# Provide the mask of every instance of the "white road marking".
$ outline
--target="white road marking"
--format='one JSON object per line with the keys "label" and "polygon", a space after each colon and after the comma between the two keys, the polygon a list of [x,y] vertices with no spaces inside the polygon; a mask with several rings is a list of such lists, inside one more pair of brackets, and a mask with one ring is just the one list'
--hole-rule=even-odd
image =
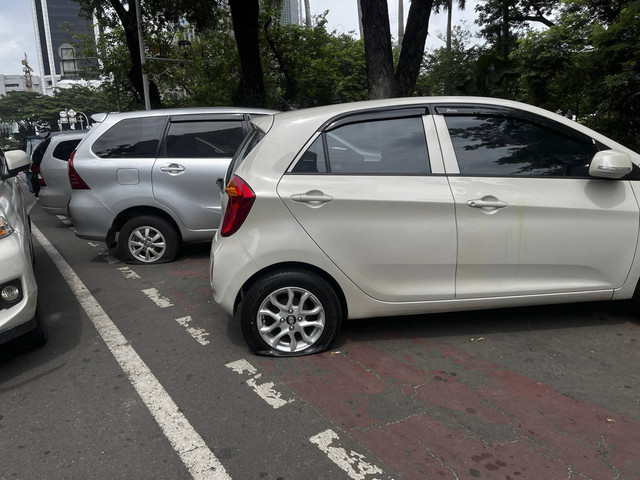
{"label": "white road marking", "polygon": [[370,477],[374,475],[382,475],[384,472],[379,468],[364,461],[364,455],[358,453],[353,451],[348,452],[343,448],[339,446],[333,446],[334,440],[340,440],[338,436],[333,430],[329,429],[310,438],[310,442],[317,445],[325,454],[353,480],[365,480],[369,478],[377,480],[382,477]]}
{"label": "white road marking", "polygon": [[113,257],[110,253],[106,252],[99,253],[99,257],[100,256],[109,264],[122,263],[117,258]]}
{"label": "white road marking", "polygon": [[88,242],[87,243],[88,245],[94,248],[101,246],[101,244],[100,243]]}
{"label": "white road marking", "polygon": [[186,331],[199,343],[204,346],[208,345],[210,342],[206,338],[210,334],[201,328],[192,327],[188,324],[192,321],[191,315],[181,318],[175,320],[182,326],[185,327]]}
{"label": "white road marking", "polygon": [[134,271],[129,267],[121,267],[117,269],[120,271],[126,279],[140,279],[141,277]]}
{"label": "white road marking", "polygon": [[61,222],[67,226],[71,226],[72,224],[71,220],[66,217],[62,215],[56,215],[56,216]]}
{"label": "white road marking", "polygon": [[220,462],[210,450],[148,367],[139,356],[70,266],[34,224],[33,234],[55,264],[89,318],[116,360],[125,373],[167,438],[194,479],[199,480],[230,480],[231,478]]}
{"label": "white road marking", "polygon": [[255,392],[259,396],[268,404],[276,409],[294,401],[293,399],[286,400],[282,398],[282,394],[274,389],[274,382],[268,382],[258,385],[257,381],[261,378],[262,374],[258,373],[256,368],[247,361],[243,359],[226,364],[226,366],[241,375],[247,372],[251,377],[246,382]]}
{"label": "white road marking", "polygon": [[156,288],[146,289],[141,291],[150,298],[157,306],[161,308],[165,308],[169,307],[173,305],[168,298],[161,296]]}

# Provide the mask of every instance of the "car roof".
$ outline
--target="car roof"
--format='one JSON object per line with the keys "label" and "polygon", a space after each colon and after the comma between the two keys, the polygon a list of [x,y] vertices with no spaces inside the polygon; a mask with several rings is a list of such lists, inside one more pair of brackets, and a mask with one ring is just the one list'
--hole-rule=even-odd
{"label": "car roof", "polygon": [[142,110],[127,112],[116,112],[108,113],[101,121],[108,119],[112,120],[116,119],[146,117],[168,115],[206,114],[247,114],[272,115],[279,112],[275,110],[260,108],[223,106],[217,107],[201,107],[179,108],[174,108],[147,110]]}

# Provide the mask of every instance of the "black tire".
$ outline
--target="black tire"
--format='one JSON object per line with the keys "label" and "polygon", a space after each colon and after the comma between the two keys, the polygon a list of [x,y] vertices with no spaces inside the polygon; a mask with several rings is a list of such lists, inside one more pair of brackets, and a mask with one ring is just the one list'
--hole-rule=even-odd
{"label": "black tire", "polygon": [[170,262],[175,258],[178,247],[178,235],[173,225],[163,218],[151,215],[143,215],[131,218],[123,225],[118,238],[118,250],[120,254],[127,263],[138,264],[150,264]]}
{"label": "black tire", "polygon": [[[342,310],[338,297],[329,283],[320,276],[302,269],[288,269],[269,274],[259,279],[250,287],[241,304],[240,318],[243,335],[248,346],[255,354],[269,356],[300,356],[322,352],[329,348],[339,332],[342,321]],[[267,310],[273,312],[267,315],[258,312]]]}
{"label": "black tire", "polygon": [[44,322],[40,314],[39,309],[36,309],[35,319],[36,323],[36,327],[32,330],[23,336],[23,340],[29,348],[35,348],[43,346],[47,342],[48,336],[48,331]]}

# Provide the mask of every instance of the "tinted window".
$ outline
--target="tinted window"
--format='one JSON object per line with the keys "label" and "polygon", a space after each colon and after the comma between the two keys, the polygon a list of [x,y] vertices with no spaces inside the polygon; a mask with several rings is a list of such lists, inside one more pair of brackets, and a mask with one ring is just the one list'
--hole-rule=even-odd
{"label": "tinted window", "polygon": [[161,116],[159,117],[151,117],[124,119],[112,127],[95,142],[92,147],[93,153],[102,158],[155,158],[158,146],[167,117]]}
{"label": "tinted window", "polygon": [[80,141],[80,139],[75,139],[77,140],[72,140],[60,142],[56,147],[51,155],[54,157],[61,160],[68,161],[71,154],[75,148],[76,148]]}
{"label": "tinted window", "polygon": [[34,149],[31,155],[31,160],[36,166],[40,166],[45,152],[51,141],[50,137],[48,139],[41,141]]}
{"label": "tinted window", "polygon": [[298,161],[292,171],[292,173],[327,173],[323,142],[323,137],[319,136],[307,150]]}
{"label": "tinted window", "polygon": [[380,174],[391,175],[414,174],[430,174],[430,169],[424,130],[421,117],[373,121],[344,125],[325,134],[327,151],[331,173],[346,174]]}
{"label": "tinted window", "polygon": [[588,176],[588,167],[596,150],[591,139],[578,133],[568,132],[566,127],[559,125],[557,130],[520,119],[497,116],[447,116],[446,120],[461,174],[468,175],[521,176]]}
{"label": "tinted window", "polygon": [[183,122],[171,123],[166,141],[166,151],[169,158],[183,157],[200,158],[228,158],[233,156],[244,138],[243,126],[242,121],[196,121],[194,122]]}

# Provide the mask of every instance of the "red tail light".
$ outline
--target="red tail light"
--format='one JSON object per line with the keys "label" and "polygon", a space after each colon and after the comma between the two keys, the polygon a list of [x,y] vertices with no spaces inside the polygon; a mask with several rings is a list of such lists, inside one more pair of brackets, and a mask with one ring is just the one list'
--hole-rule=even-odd
{"label": "red tail light", "polygon": [[39,167],[32,163],[30,168],[32,172],[38,176],[38,182],[40,186],[47,186]]}
{"label": "red tail light", "polygon": [[74,150],[71,154],[69,160],[68,171],[68,175],[71,187],[74,190],[82,190],[84,189],[89,190],[90,188],[78,174],[73,166],[73,161],[76,151]]}
{"label": "red tail light", "polygon": [[235,233],[241,226],[245,220],[255,200],[255,195],[252,189],[239,177],[234,175],[225,189],[229,197],[224,216],[221,229],[221,236],[226,237]]}

